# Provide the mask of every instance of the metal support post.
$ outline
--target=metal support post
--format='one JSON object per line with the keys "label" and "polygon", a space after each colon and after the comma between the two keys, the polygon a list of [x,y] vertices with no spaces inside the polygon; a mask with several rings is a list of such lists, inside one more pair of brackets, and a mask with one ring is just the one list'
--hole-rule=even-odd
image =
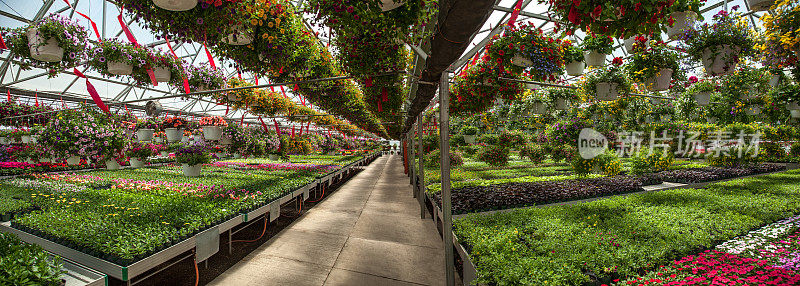
{"label": "metal support post", "polygon": [[423,135],[422,129],[423,115],[424,114],[420,113],[417,118],[417,130],[419,138],[418,143],[418,148],[419,172],[418,176],[419,184],[417,195],[420,207],[420,215],[423,220],[425,217],[425,183],[424,158],[423,141],[422,139]]}
{"label": "metal support post", "polygon": [[449,72],[445,71],[442,75],[439,87],[440,134],[440,158],[442,209],[442,231],[445,249],[446,281],[448,286],[455,286],[454,260],[454,252],[452,230],[451,193],[450,170],[450,165],[449,154],[450,150],[449,141],[449,84],[448,80]]}
{"label": "metal support post", "polygon": [[415,148],[414,147],[414,137],[412,131],[409,131],[409,135],[408,138],[409,142],[408,146],[409,150],[408,155],[409,172],[410,180],[410,184],[412,184],[412,192],[414,196],[416,196],[415,173],[416,173],[414,165],[414,157],[415,159],[414,152]]}

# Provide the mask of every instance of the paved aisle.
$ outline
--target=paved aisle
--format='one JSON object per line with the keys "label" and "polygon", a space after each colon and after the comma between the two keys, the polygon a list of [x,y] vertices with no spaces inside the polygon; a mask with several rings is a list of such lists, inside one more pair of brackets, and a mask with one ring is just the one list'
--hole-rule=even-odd
{"label": "paved aisle", "polygon": [[400,156],[385,155],[375,161],[322,202],[311,209],[287,228],[215,279],[211,285],[444,285],[444,257],[442,243],[431,219],[420,219],[418,202],[411,196],[409,180],[404,174]]}

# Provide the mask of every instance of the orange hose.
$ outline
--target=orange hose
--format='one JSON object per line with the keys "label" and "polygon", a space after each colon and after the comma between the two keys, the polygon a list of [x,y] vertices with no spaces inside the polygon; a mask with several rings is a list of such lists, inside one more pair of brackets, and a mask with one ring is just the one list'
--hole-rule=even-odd
{"label": "orange hose", "polygon": [[194,266],[196,274],[196,279],[195,286],[198,286],[199,284],[199,274],[198,265],[196,259],[194,259]]}
{"label": "orange hose", "polygon": [[231,242],[242,242],[249,243],[257,241],[261,239],[264,235],[266,231],[268,221],[266,215],[264,221],[264,226],[261,234],[257,239],[253,240],[234,240]]}
{"label": "orange hose", "polygon": [[321,201],[322,197],[323,199],[325,194],[325,189],[326,189],[323,185],[322,189],[322,193],[320,197],[316,200],[315,201],[311,201],[309,202],[315,203]]}

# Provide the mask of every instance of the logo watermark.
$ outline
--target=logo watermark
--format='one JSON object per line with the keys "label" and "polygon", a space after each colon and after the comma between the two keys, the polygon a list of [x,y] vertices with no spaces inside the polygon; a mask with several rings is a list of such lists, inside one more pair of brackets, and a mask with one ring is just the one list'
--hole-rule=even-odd
{"label": "logo watermark", "polygon": [[680,131],[676,134],[665,131],[659,134],[652,131],[648,133],[637,131],[624,131],[616,132],[617,140],[610,142],[606,136],[591,128],[583,128],[579,134],[578,139],[578,150],[581,157],[586,160],[591,159],[609,150],[608,146],[612,144],[617,157],[627,157],[634,156],[647,147],[648,155],[658,151],[665,157],[671,151],[675,156],[693,158],[726,156],[736,154],[739,158],[746,154],[752,157],[758,156],[761,139],[761,133],[744,133],[744,131],[734,134],[730,131],[719,130],[708,133],[704,136],[699,132],[690,132]]}

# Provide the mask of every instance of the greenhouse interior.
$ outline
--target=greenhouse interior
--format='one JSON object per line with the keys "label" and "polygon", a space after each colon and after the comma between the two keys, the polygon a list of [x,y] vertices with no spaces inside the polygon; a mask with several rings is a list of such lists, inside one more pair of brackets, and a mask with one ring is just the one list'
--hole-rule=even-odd
{"label": "greenhouse interior", "polygon": [[7,0],[0,0],[0,286],[9,285],[451,285],[567,285],[590,286],[699,285],[800,285],[800,0]]}

